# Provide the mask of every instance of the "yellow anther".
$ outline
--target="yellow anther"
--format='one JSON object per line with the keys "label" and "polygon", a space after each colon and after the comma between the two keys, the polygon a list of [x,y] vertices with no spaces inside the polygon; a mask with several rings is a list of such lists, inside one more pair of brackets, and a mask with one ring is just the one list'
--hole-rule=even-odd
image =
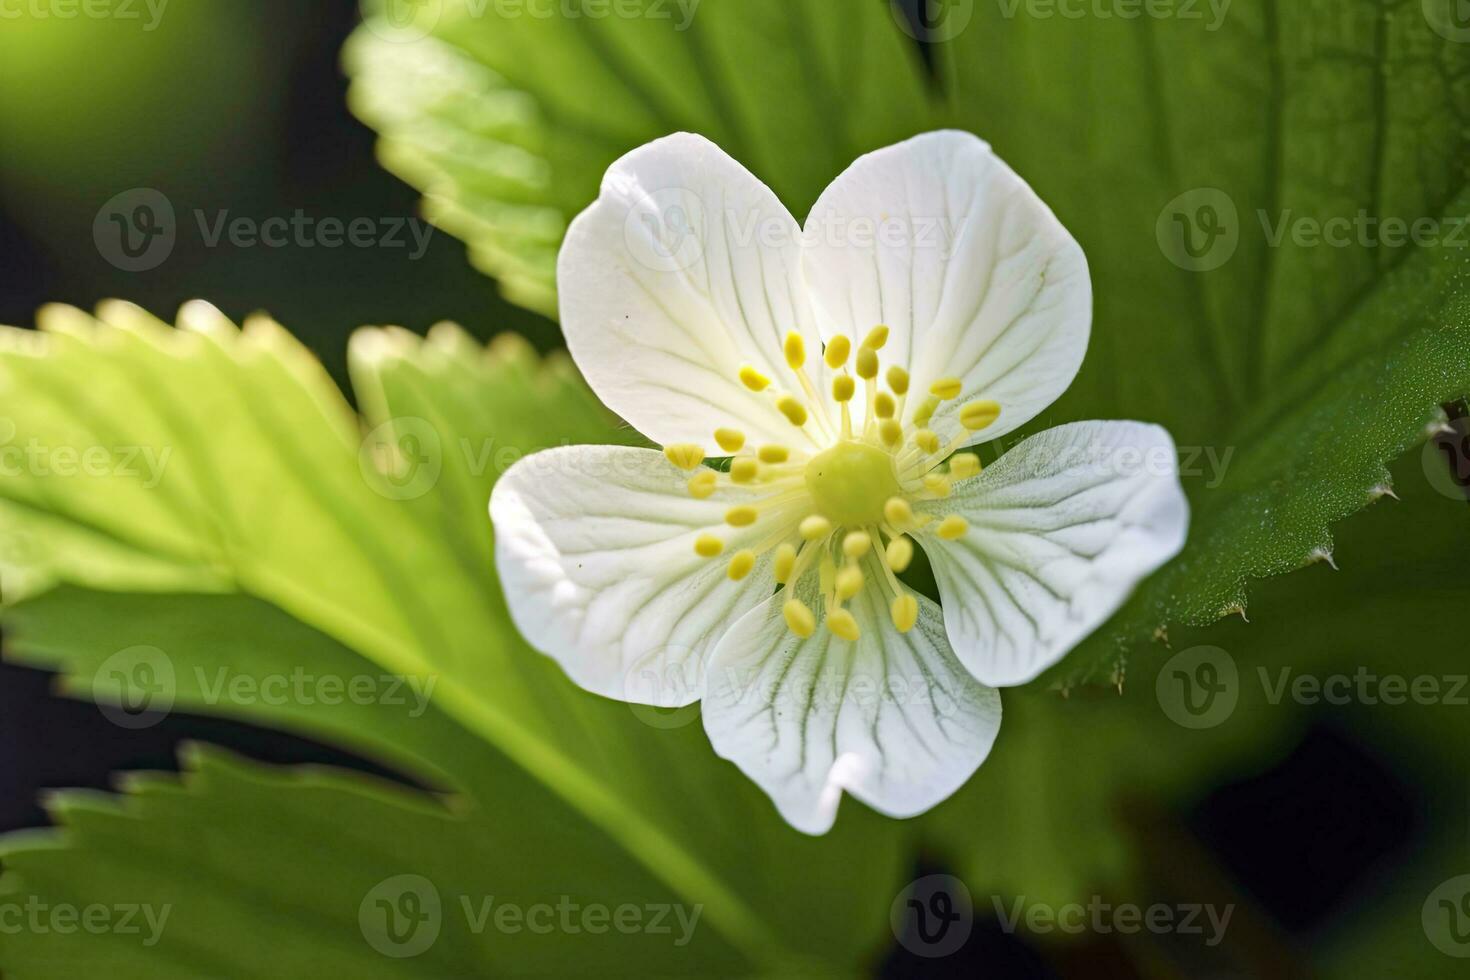
{"label": "yellow anther", "polygon": [[975,476],[981,472],[981,466],[978,456],[972,453],[958,453],[949,460],[949,472],[952,479],[961,480]]}
{"label": "yellow anther", "polygon": [[741,431],[730,428],[720,428],[715,430],[714,437],[718,445],[726,452],[732,454],[737,453],[745,444],[745,435]]}
{"label": "yellow anther", "polygon": [[940,498],[946,498],[952,494],[952,485],[950,479],[940,473],[930,473],[923,476],[923,484],[929,492]]}
{"label": "yellow anther", "polygon": [[700,446],[692,444],[672,444],[664,448],[664,454],[669,461],[679,468],[688,471],[695,469],[703,461],[704,451]]}
{"label": "yellow anther", "polygon": [[854,531],[849,533],[844,537],[842,545],[844,554],[849,558],[855,559],[860,558],[870,550],[872,545],[872,538],[865,531]]}
{"label": "yellow anther", "polygon": [[961,378],[947,377],[935,381],[930,387],[930,393],[942,400],[948,400],[958,397],[964,387]]}
{"label": "yellow anther", "polygon": [[877,416],[881,419],[890,419],[896,414],[896,402],[892,395],[885,392],[879,392],[874,399],[874,409]]}
{"label": "yellow anther", "polygon": [[961,424],[970,431],[978,431],[988,427],[1000,416],[1001,406],[993,401],[977,401],[968,403],[961,408],[959,415]]}
{"label": "yellow anther", "polygon": [[902,368],[896,365],[889,368],[886,374],[888,385],[895,395],[903,396],[908,392],[910,381],[908,372]]}
{"label": "yellow anther", "polygon": [[884,444],[894,449],[901,443],[903,436],[903,427],[896,419],[883,419],[879,425],[879,434]]}
{"label": "yellow anther", "polygon": [[876,378],[879,370],[879,361],[876,351],[872,348],[865,346],[859,349],[856,359],[856,372],[859,377],[866,380]]}
{"label": "yellow anther", "polygon": [[940,447],[940,442],[936,433],[928,429],[920,429],[914,433],[914,443],[926,453],[931,454],[937,453]]}
{"label": "yellow anther", "polygon": [[748,389],[758,392],[763,390],[770,385],[770,379],[750,365],[744,365],[739,372],[739,379]]}
{"label": "yellow anther", "polygon": [[790,456],[790,450],[784,446],[774,445],[765,445],[760,448],[758,452],[759,461],[769,464],[778,464],[786,462]]}
{"label": "yellow anther", "polygon": [[832,382],[832,395],[834,400],[840,403],[844,403],[851,400],[855,392],[855,380],[849,375],[844,374],[834,378]]}
{"label": "yellow anther", "polygon": [[851,350],[851,341],[844,335],[839,334],[833,337],[827,344],[824,356],[826,364],[834,370],[840,368],[846,364]]}
{"label": "yellow anther", "polygon": [[944,540],[955,540],[963,536],[967,533],[969,526],[967,521],[958,515],[950,515],[941,522],[935,532]]}
{"label": "yellow anther", "polygon": [[734,527],[745,527],[754,524],[758,517],[758,512],[754,507],[743,505],[731,508],[726,512],[725,522]]}
{"label": "yellow anther", "polygon": [[893,497],[886,502],[884,508],[884,516],[888,523],[897,529],[905,529],[914,523],[914,516],[911,506],[906,500],[900,497]]}
{"label": "yellow anther", "polygon": [[717,485],[717,475],[714,470],[704,469],[690,477],[688,481],[688,492],[697,499],[705,499],[709,497],[715,492]]}
{"label": "yellow anther", "polygon": [[835,583],[835,593],[840,601],[845,601],[852,598],[863,588],[864,578],[862,571],[854,564],[843,568],[837,573]]}
{"label": "yellow anther", "polygon": [[806,357],[804,340],[801,334],[794,331],[788,331],[783,341],[783,352],[788,366],[794,370],[800,370],[804,365]]}
{"label": "yellow anther", "polygon": [[820,515],[811,515],[801,521],[798,528],[800,536],[806,541],[815,541],[824,538],[831,533],[832,529],[831,521]]}
{"label": "yellow anther", "polygon": [[887,342],[889,335],[889,328],[884,325],[877,325],[866,336],[863,341],[862,346],[875,351],[881,349]]}
{"label": "yellow anther", "polygon": [[914,425],[922,427],[926,425],[940,405],[940,399],[932,395],[926,397],[916,409],[913,418]]}
{"label": "yellow anther", "polygon": [[759,472],[759,465],[756,459],[749,457],[741,457],[731,462],[730,475],[732,482],[739,484],[748,484],[755,480]]}
{"label": "yellow anther", "polygon": [[791,423],[799,427],[805,425],[808,418],[807,408],[791,395],[782,395],[777,401],[777,407],[788,419]]}
{"label": "yellow anther", "polygon": [[783,616],[788,627],[795,635],[804,639],[809,637],[814,633],[816,626],[815,616],[809,608],[801,601],[797,599],[790,599],[783,604]]}
{"label": "yellow anther", "polygon": [[783,543],[776,549],[773,569],[774,579],[777,584],[787,584],[794,570],[797,557],[797,551],[791,543]]}
{"label": "yellow anther", "polygon": [[855,618],[847,609],[834,609],[827,615],[826,622],[827,628],[835,635],[850,642],[856,642],[860,637],[861,633]]}
{"label": "yellow anther", "polygon": [[728,576],[731,580],[738,581],[746,577],[754,567],[756,560],[756,554],[750,550],[742,550],[735,553],[730,560],[727,571]]}
{"label": "yellow anther", "polygon": [[896,629],[901,633],[906,633],[913,629],[917,622],[919,607],[917,600],[913,595],[905,593],[895,597],[890,607],[891,619]]}
{"label": "yellow anther", "polygon": [[902,573],[910,566],[914,553],[913,543],[909,538],[901,536],[890,541],[884,553],[888,564],[895,573]]}
{"label": "yellow anther", "polygon": [[695,541],[694,546],[695,553],[701,557],[710,558],[718,556],[723,550],[724,544],[721,539],[712,534],[706,533],[698,536]]}

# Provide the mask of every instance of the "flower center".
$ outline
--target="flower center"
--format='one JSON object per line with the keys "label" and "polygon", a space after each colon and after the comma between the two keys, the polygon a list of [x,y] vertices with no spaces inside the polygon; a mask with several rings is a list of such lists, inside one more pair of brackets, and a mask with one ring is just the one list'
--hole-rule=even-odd
{"label": "flower center", "polygon": [[811,495],[816,511],[838,525],[861,526],[880,523],[884,518],[884,508],[887,501],[901,494],[892,454],[871,444],[852,441],[843,441],[815,456],[806,466],[804,475],[806,486]]}

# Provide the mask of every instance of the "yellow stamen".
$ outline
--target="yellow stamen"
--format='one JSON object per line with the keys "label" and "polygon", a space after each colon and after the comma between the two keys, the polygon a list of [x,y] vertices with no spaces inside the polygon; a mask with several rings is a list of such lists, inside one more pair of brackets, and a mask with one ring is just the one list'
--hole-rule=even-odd
{"label": "yellow stamen", "polygon": [[832,395],[834,400],[840,403],[845,403],[851,400],[855,392],[855,380],[849,375],[844,374],[832,379]]}
{"label": "yellow stamen", "polygon": [[855,565],[850,565],[843,568],[837,573],[835,581],[835,591],[839,601],[845,601],[853,597],[863,588],[864,578],[862,571]]}
{"label": "yellow stamen", "polygon": [[672,444],[664,448],[664,454],[669,461],[679,468],[688,471],[695,469],[703,461],[704,451],[700,446],[692,444]]}
{"label": "yellow stamen", "polygon": [[875,397],[874,404],[874,410],[879,419],[889,419],[893,417],[896,411],[896,402],[892,395],[884,392],[879,394]]}
{"label": "yellow stamen", "polygon": [[914,433],[914,441],[917,446],[925,452],[931,454],[935,453],[939,450],[940,444],[937,434],[928,429],[920,429]]}
{"label": "yellow stamen", "polygon": [[802,639],[808,638],[815,632],[816,622],[814,614],[804,603],[797,599],[790,599],[783,604],[783,616],[790,631]]}
{"label": "yellow stamen", "polygon": [[908,393],[910,379],[907,371],[896,365],[889,368],[886,374],[889,387],[895,395],[902,396]]}
{"label": "yellow stamen", "polygon": [[949,472],[952,479],[961,480],[978,475],[981,471],[981,465],[977,455],[971,453],[960,453],[952,457],[949,462]]}
{"label": "yellow stamen", "polygon": [[952,485],[950,480],[942,474],[930,473],[923,476],[923,484],[929,492],[940,498],[948,498],[952,492]]}
{"label": "yellow stamen", "polygon": [[749,457],[742,457],[731,462],[730,475],[732,482],[739,484],[748,484],[755,480],[759,472],[759,465],[756,459]]}
{"label": "yellow stamen", "polygon": [[1001,406],[993,401],[975,401],[967,404],[961,408],[959,415],[960,422],[967,429],[971,431],[978,431],[988,427],[1000,416]]}
{"label": "yellow stamen", "polygon": [[754,524],[758,517],[757,509],[746,504],[728,509],[725,516],[725,522],[734,527],[745,527]]}
{"label": "yellow stamen", "polygon": [[835,582],[837,574],[837,567],[830,553],[824,553],[821,558],[818,571],[819,575],[819,589],[824,596],[830,596],[835,589]]}
{"label": "yellow stamen", "polygon": [[701,557],[710,558],[718,556],[723,550],[724,544],[721,539],[712,534],[706,533],[697,537],[694,544],[694,552]]}
{"label": "yellow stamen", "polygon": [[744,365],[739,372],[739,379],[748,389],[758,392],[763,391],[770,383],[770,378],[761,373],[750,365]]}
{"label": "yellow stamen", "polygon": [[839,608],[829,612],[826,618],[826,625],[832,633],[842,639],[852,642],[858,641],[861,634],[856,620],[848,610]]}
{"label": "yellow stamen", "polygon": [[889,498],[885,504],[884,509],[885,520],[896,529],[906,529],[914,523],[914,515],[910,505],[905,499],[899,497]]}
{"label": "yellow stamen", "polygon": [[942,400],[947,400],[957,398],[963,389],[962,379],[951,377],[936,380],[930,387],[930,393]]}
{"label": "yellow stamen", "polygon": [[793,370],[799,370],[804,366],[806,355],[803,336],[795,331],[788,331],[785,337],[783,345],[783,352],[788,366]]}
{"label": "yellow stamen", "polygon": [[784,446],[774,445],[765,445],[760,448],[758,452],[759,461],[769,464],[778,464],[786,462],[790,455],[790,450]]}
{"label": "yellow stamen", "polygon": [[877,325],[868,333],[863,341],[862,346],[875,351],[881,349],[887,342],[889,335],[889,328],[884,325]]}
{"label": "yellow stamen", "polygon": [[789,580],[796,564],[797,554],[795,547],[789,543],[781,543],[775,552],[773,573],[776,584],[786,584]]}
{"label": "yellow stamen", "polygon": [[849,533],[844,537],[842,546],[844,554],[849,558],[854,559],[860,558],[868,552],[872,545],[872,538],[864,531],[854,531]]}
{"label": "yellow stamen", "polygon": [[788,419],[792,424],[799,427],[806,424],[808,417],[807,409],[796,399],[790,395],[782,395],[776,402],[777,407]]}
{"label": "yellow stamen", "polygon": [[820,540],[832,532],[832,523],[821,515],[811,515],[801,521],[798,528],[800,536],[805,540],[810,541]]}
{"label": "yellow stamen", "polygon": [[896,629],[901,633],[906,633],[913,629],[917,622],[919,607],[917,600],[913,595],[905,593],[895,597],[890,607],[891,618]]}
{"label": "yellow stamen", "polygon": [[921,427],[927,424],[940,404],[940,399],[932,395],[926,397],[916,409],[913,418],[914,425]]}
{"label": "yellow stamen", "polygon": [[717,475],[714,470],[704,469],[690,477],[687,485],[689,494],[697,499],[705,499],[709,497],[715,492],[717,484]]}
{"label": "yellow stamen", "polygon": [[958,515],[950,515],[943,520],[935,531],[943,540],[955,540],[963,536],[967,533],[969,526],[967,521]]}
{"label": "yellow stamen", "polygon": [[851,350],[851,341],[844,335],[835,335],[828,343],[825,352],[824,358],[827,365],[834,370],[838,369],[846,364]]}
{"label": "yellow stamen", "polygon": [[897,573],[902,573],[908,568],[912,560],[914,552],[912,541],[906,537],[897,537],[890,541],[885,552],[885,557],[890,568]]}
{"label": "yellow stamen", "polygon": [[895,448],[902,442],[903,430],[901,423],[894,419],[884,419],[879,425],[878,429],[880,437],[885,445],[891,448]]}
{"label": "yellow stamen", "polygon": [[876,351],[872,348],[865,346],[859,349],[856,360],[856,372],[859,377],[865,380],[875,379],[879,370],[879,361]]}
{"label": "yellow stamen", "polygon": [[744,446],[745,436],[741,431],[730,428],[720,428],[715,430],[714,437],[718,445],[726,452],[732,454],[736,453]]}
{"label": "yellow stamen", "polygon": [[727,571],[728,576],[731,580],[738,581],[746,577],[754,567],[756,560],[756,556],[754,552],[748,549],[737,552],[731,559]]}

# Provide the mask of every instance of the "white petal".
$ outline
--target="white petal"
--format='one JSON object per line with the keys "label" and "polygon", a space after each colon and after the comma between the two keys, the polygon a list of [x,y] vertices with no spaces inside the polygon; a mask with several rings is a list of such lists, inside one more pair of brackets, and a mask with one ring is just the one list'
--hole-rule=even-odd
{"label": "white petal", "polygon": [[[773,530],[766,522],[738,531],[721,523],[731,503],[752,503],[752,495],[723,489],[704,501],[686,493],[686,475],[653,450],[575,445],[534,454],[516,463],[495,485],[489,507],[495,527],[497,567],[514,622],[531,645],[559,661],[576,683],[588,690],[620,700],[672,707],[690,703],[703,695],[705,664],[717,641],[734,622],[769,595],[773,586],[767,556],[739,583],[727,578],[728,555]],[[703,559],[693,552],[694,539],[709,530],[728,542],[724,556]]]}
{"label": "white petal", "polygon": [[[982,436],[996,439],[1038,415],[1067,388],[1082,364],[1090,332],[1092,295],[1086,259],[1080,247],[1043,202],[984,142],[965,132],[945,131],[926,134],[861,157],[823,193],[805,223],[804,267],[824,332],[862,333],[880,323],[891,329],[883,360],[909,367],[914,391],[924,392],[938,378],[957,377],[963,381],[962,395],[934,416],[941,425],[965,401],[981,397],[1000,403],[1003,414]],[[947,435],[960,429],[954,423],[935,430]]]}
{"label": "white petal", "polygon": [[1142,579],[1180,552],[1188,530],[1188,505],[1178,479],[1176,447],[1161,427],[1131,422],[1080,422],[1048,430],[1021,442],[979,476],[956,485],[954,496],[924,506],[925,512],[938,516],[960,514],[971,524],[961,539],[947,542],[932,534],[919,534],[937,578],[949,635],[959,657],[979,681],[1007,687],[1033,680],[1112,615]]}
{"label": "white petal", "polygon": [[[719,644],[710,663],[702,714],[715,752],[733,761],[770,796],[785,819],[802,833],[821,834],[831,828],[844,789],[885,815],[900,817],[916,816],[944,800],[965,782],[987,756],[999,728],[1001,708],[998,692],[974,682],[948,647],[938,606],[923,598],[917,627],[902,635],[891,624],[884,598],[871,583],[848,605],[863,630],[857,643],[839,640],[820,624],[811,639],[801,640],[785,627],[780,593],[739,621]],[[796,592],[821,616],[812,575]]]}
{"label": "white petal", "polygon": [[796,329],[806,336],[809,362],[820,362],[821,343],[799,273],[800,229],[770,189],[707,139],[682,132],[647,144],[615,162],[604,177],[599,198],[575,220],[567,234],[558,262],[561,321],[570,351],[589,384],[607,405],[656,443],[691,442],[708,445],[717,426],[743,427],[756,441],[808,446],[801,434],[775,409],[772,395],[752,393],[738,382],[739,367],[750,363],[782,388],[800,396],[802,390],[781,356],[786,331]]}

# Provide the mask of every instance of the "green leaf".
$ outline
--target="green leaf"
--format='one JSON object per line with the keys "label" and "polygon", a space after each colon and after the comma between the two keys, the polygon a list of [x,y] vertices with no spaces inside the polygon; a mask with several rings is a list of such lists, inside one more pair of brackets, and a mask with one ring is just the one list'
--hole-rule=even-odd
{"label": "green leaf", "polygon": [[[172,661],[181,705],[318,734],[390,760],[434,784],[445,779],[486,810],[514,804],[527,774],[573,823],[581,821],[667,888],[705,906],[706,922],[754,963],[772,964],[810,955],[851,963],[880,932],[882,910],[897,887],[903,830],[853,806],[830,839],[810,840],[786,828],[760,791],[710,751],[693,711],[668,716],[588,696],[571,685],[552,661],[524,647],[508,620],[492,567],[486,502],[496,473],[513,455],[564,440],[615,441],[627,437],[563,366],[541,367],[523,346],[505,340],[485,352],[454,328],[440,327],[425,341],[401,331],[367,331],[352,344],[351,368],[367,416],[361,425],[316,362],[278,324],[256,317],[240,332],[204,303],[186,306],[177,331],[126,304],[106,304],[97,322],[76,310],[48,308],[39,333],[7,329],[0,337],[0,379],[13,399],[11,445],[40,447],[35,465],[0,485],[0,526],[7,541],[6,598],[31,600],[15,610],[16,643],[25,659],[57,665],[84,692],[109,656],[137,645],[157,647]],[[321,664],[340,677],[387,675],[432,682],[433,723],[402,717],[402,706],[275,705],[217,695],[220,667],[256,680]],[[796,883],[810,874],[821,882],[819,916]],[[98,597],[77,590],[154,595]],[[853,848],[869,856],[859,867],[847,857]],[[74,590],[45,595],[58,582]]]}

